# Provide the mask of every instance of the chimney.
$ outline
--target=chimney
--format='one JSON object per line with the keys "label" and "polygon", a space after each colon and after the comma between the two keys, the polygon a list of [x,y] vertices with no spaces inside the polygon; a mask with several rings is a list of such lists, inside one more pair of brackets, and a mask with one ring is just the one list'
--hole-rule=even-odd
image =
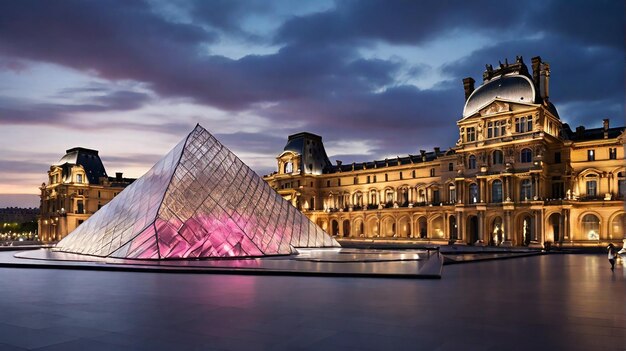
{"label": "chimney", "polygon": [[426,160],[426,151],[424,150],[420,150],[420,153],[422,162],[425,162]]}
{"label": "chimney", "polygon": [[121,182],[123,178],[123,173],[121,172],[116,172],[116,181]]}
{"label": "chimney", "polygon": [[576,128],[576,136],[577,138],[581,138],[583,136],[585,129],[585,127],[581,125]]}
{"label": "chimney", "polygon": [[604,139],[608,139],[609,121],[609,119],[603,119],[603,125]]}
{"label": "chimney", "polygon": [[550,66],[549,64],[545,62],[541,64],[540,77],[540,95],[543,100],[547,101],[549,97],[549,86],[550,70]]}
{"label": "chimney", "polygon": [[474,85],[475,81],[472,77],[468,77],[463,79],[463,83],[465,95],[465,99],[466,101],[474,90],[475,89]]}
{"label": "chimney", "polygon": [[540,90],[540,75],[541,65],[542,61],[540,56],[536,56],[531,59],[533,82],[537,90]]}
{"label": "chimney", "polygon": [[434,147],[435,154],[438,155],[439,155],[440,151],[440,147]]}

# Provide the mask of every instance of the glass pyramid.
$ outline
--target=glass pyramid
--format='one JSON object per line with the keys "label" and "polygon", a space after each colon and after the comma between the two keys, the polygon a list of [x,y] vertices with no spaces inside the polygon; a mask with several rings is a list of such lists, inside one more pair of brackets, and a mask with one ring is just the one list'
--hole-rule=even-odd
{"label": "glass pyramid", "polygon": [[294,247],[340,247],[336,241],[273,190],[266,182],[202,127],[198,126],[145,174],[125,189],[110,202],[57,244],[55,250],[104,257],[136,259],[166,259],[243,257],[292,254]]}

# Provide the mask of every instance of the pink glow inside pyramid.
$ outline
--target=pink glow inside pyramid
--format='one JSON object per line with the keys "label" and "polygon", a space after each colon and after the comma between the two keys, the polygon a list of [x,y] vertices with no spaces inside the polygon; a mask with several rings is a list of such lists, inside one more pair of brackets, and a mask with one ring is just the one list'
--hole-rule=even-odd
{"label": "pink glow inside pyramid", "polygon": [[198,125],[192,132],[144,175],[132,184],[65,238],[57,244],[55,250],[104,257],[139,259],[167,259],[245,257],[292,254],[297,247],[319,248],[324,247],[340,247],[336,241],[273,190],[266,182],[202,127]]}

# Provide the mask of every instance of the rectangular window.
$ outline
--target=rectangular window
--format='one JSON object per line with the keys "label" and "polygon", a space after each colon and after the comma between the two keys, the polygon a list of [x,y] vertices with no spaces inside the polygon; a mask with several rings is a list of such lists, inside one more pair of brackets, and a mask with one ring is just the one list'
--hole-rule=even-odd
{"label": "rectangular window", "polygon": [[414,169],[412,172],[412,177],[415,178],[416,178],[416,172]]}
{"label": "rectangular window", "polygon": [[389,181],[388,180],[388,174],[385,174],[385,182]]}
{"label": "rectangular window", "polygon": [[78,191],[78,195],[84,195],[84,189],[79,189]]}
{"label": "rectangular window", "polygon": [[488,138],[495,138],[500,137],[505,135],[506,128],[506,124],[504,120],[500,120],[502,121],[498,121],[488,122]]}
{"label": "rectangular window", "polygon": [[370,180],[370,176],[367,176],[367,184],[369,184],[371,179]]}
{"label": "rectangular window", "polygon": [[448,171],[452,171],[454,170],[454,166],[453,163],[449,163],[448,166]]}
{"label": "rectangular window", "polygon": [[78,200],[77,203],[77,209],[76,213],[79,214],[84,214],[84,204],[82,200]]}
{"label": "rectangular window", "polygon": [[376,183],[377,182],[377,178],[375,174],[373,177],[373,182]]}
{"label": "rectangular window", "polygon": [[624,198],[626,195],[626,180],[618,180],[618,196],[621,196],[619,197]]}
{"label": "rectangular window", "polygon": [[467,142],[472,142],[476,140],[476,135],[475,128],[473,127],[468,127],[466,130],[466,138]]}
{"label": "rectangular window", "polygon": [[340,186],[341,186],[341,179],[337,179],[337,185]]}
{"label": "rectangular window", "polygon": [[525,117],[521,117],[515,118],[515,132],[520,133],[532,131],[533,127],[532,116],[527,116]]}
{"label": "rectangular window", "polygon": [[401,172],[399,172],[399,179],[402,180],[403,178],[403,173]]}
{"label": "rectangular window", "polygon": [[327,180],[327,187],[330,187],[330,180]]}
{"label": "rectangular window", "polygon": [[561,152],[555,152],[554,157],[554,162],[558,164],[561,163]]}
{"label": "rectangular window", "polygon": [[354,177],[353,182],[354,185],[357,185],[358,183],[358,177]]}
{"label": "rectangular window", "polygon": [[76,182],[79,183],[83,183],[83,175],[81,174],[77,174],[76,177]]}
{"label": "rectangular window", "polygon": [[595,161],[595,150],[591,149],[593,150],[588,150],[587,154],[588,158],[587,156],[588,161]]}
{"label": "rectangular window", "polygon": [[609,148],[609,159],[613,159],[613,160],[617,158],[617,149],[615,148]]}
{"label": "rectangular window", "polygon": [[557,182],[552,184],[552,197],[555,199],[560,199],[564,198],[564,184],[561,182]]}
{"label": "rectangular window", "polygon": [[592,197],[598,196],[597,195],[597,182],[596,180],[586,181],[587,196]]}

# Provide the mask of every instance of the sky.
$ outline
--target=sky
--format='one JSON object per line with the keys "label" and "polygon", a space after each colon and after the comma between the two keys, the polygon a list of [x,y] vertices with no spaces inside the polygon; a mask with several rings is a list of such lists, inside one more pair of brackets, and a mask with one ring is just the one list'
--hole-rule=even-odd
{"label": "sky", "polygon": [[238,0],[60,1],[0,0],[0,206],[38,206],[37,194],[51,164],[57,162],[69,148],[79,146],[97,149],[110,175],[121,170],[127,177],[139,177],[200,123],[260,174],[276,170],[276,157],[282,150],[289,134],[306,131],[321,135],[331,160],[347,163],[413,154],[438,146],[445,150],[453,146],[459,135],[455,124],[461,117],[464,101],[462,78],[471,76],[480,84],[485,66],[521,55],[528,65],[532,56],[539,56],[551,66],[550,96],[563,121],[573,126],[601,127],[603,118],[610,118],[612,126],[624,125],[625,77],[624,1],[508,1],[422,0],[418,1]]}

